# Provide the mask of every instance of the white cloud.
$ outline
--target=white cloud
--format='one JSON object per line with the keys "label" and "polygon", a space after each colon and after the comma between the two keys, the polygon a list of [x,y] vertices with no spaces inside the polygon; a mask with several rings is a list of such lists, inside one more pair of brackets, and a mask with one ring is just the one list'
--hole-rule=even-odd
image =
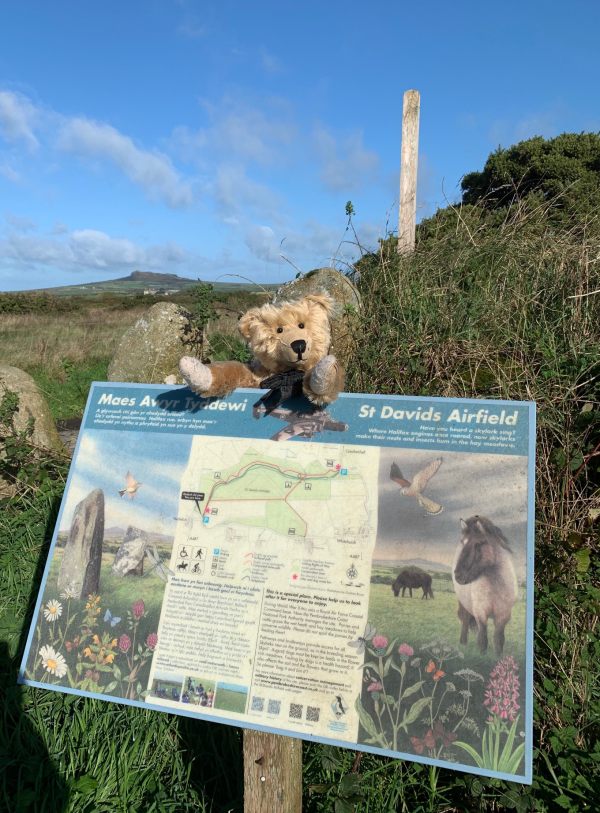
{"label": "white cloud", "polygon": [[212,189],[217,205],[224,218],[230,221],[242,215],[260,214],[277,219],[282,204],[278,196],[269,188],[250,179],[241,165],[224,164],[218,167]]}
{"label": "white cloud", "polygon": [[21,216],[9,212],[5,214],[5,221],[15,230],[23,232],[36,230],[37,226],[35,222],[29,218]]}
{"label": "white cloud", "polygon": [[268,262],[280,262],[281,258],[280,243],[271,227],[263,225],[253,225],[247,232],[245,236],[245,244],[253,255],[259,259]]}
{"label": "white cloud", "polygon": [[185,126],[175,127],[169,144],[182,159],[208,168],[220,159],[252,162],[264,166],[270,166],[287,161],[288,148],[297,136],[297,128],[290,120],[286,104],[281,100],[271,100],[267,110],[251,106],[243,100],[226,97],[217,105],[204,100],[202,104],[210,123],[206,126],[195,130]]}
{"label": "white cloud", "polygon": [[161,270],[184,262],[187,258],[186,252],[174,243],[169,243],[148,247],[141,246],[127,239],[112,237],[101,231],[90,229],[83,229],[50,236],[27,234],[20,231],[11,231],[4,239],[0,239],[0,261],[13,268],[27,269],[39,266],[53,266],[69,271],[77,271],[97,269],[122,270],[133,270],[140,267],[148,270],[155,269]]}
{"label": "white cloud", "polygon": [[30,150],[34,150],[40,145],[34,133],[34,125],[38,116],[37,108],[26,97],[21,94],[9,91],[0,91],[0,131],[5,139],[11,143],[24,142]]}
{"label": "white cloud", "polygon": [[0,176],[13,183],[19,183],[21,179],[19,172],[12,166],[7,162],[3,162],[0,166]]}
{"label": "white cloud", "polygon": [[313,141],[316,153],[321,163],[321,179],[325,186],[332,191],[348,193],[363,187],[366,183],[373,182],[378,168],[379,160],[376,153],[365,148],[363,144],[363,136],[361,132],[354,132],[347,135],[338,141],[330,131],[320,124],[315,129],[313,135]]}
{"label": "white cloud", "polygon": [[316,267],[331,265],[343,267],[357,259],[361,254],[361,246],[364,251],[370,251],[377,247],[377,239],[381,234],[381,229],[373,224],[362,224],[358,229],[359,247],[353,234],[342,229],[324,225],[315,221],[310,221],[300,230],[280,229],[277,233],[271,226],[254,224],[246,230],[244,241],[251,254],[264,262],[279,263],[287,260],[304,272]]}
{"label": "white cloud", "polygon": [[124,135],[110,125],[85,118],[72,118],[65,121],[59,132],[58,147],[64,151],[87,157],[94,157],[108,160],[115,164],[133,182],[142,188],[151,200],[161,199],[171,207],[176,208],[188,206],[193,202],[193,193],[190,185],[181,178],[168,156],[157,151],[150,151],[139,148],[130,137]]}
{"label": "white cloud", "polygon": [[261,64],[266,73],[275,74],[282,72],[282,63],[277,57],[263,48],[260,51]]}

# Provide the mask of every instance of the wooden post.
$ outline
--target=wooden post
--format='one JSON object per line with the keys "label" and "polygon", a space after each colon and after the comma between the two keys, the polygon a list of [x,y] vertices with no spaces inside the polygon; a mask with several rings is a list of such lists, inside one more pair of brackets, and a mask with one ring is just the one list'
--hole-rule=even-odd
{"label": "wooden post", "polygon": [[301,813],[302,807],[302,740],[247,729],[243,735],[244,771],[244,813]]}
{"label": "wooden post", "polygon": [[409,90],[404,93],[403,104],[400,187],[398,240],[397,251],[401,254],[409,254],[414,251],[415,243],[418,152],[419,130],[420,96],[419,92],[415,90]]}

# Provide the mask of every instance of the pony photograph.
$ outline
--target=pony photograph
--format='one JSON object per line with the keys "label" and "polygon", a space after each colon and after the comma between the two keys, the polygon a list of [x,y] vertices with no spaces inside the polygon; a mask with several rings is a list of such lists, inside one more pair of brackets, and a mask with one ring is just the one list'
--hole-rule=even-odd
{"label": "pony photograph", "polygon": [[357,700],[364,740],[393,750],[471,764],[494,771],[517,772],[524,754],[519,729],[524,713],[526,618],[528,461],[524,456],[394,449],[380,450],[378,528],[373,561],[369,607],[370,638],[366,641],[362,694]]}

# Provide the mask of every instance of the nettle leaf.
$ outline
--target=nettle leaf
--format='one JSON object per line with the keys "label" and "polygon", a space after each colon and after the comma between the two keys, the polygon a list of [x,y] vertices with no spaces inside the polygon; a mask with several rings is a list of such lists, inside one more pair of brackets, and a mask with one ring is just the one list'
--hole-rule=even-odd
{"label": "nettle leaf", "polygon": [[423,685],[424,685],[425,681],[419,681],[404,690],[402,695],[402,699],[406,699],[420,690]]}
{"label": "nettle leaf", "polygon": [[339,788],[340,794],[347,797],[360,793],[360,776],[356,773],[349,773],[344,775],[340,781]]}
{"label": "nettle leaf", "polygon": [[98,781],[88,774],[86,774],[73,780],[70,784],[72,790],[84,795],[90,795],[98,787]]}
{"label": "nettle leaf", "polygon": [[429,706],[431,702],[431,697],[424,697],[416,701],[409,710],[402,721],[401,726],[407,730],[408,725],[416,721],[425,708]]}
{"label": "nettle leaf", "polygon": [[379,732],[378,732],[374,722],[362,703],[360,697],[357,696],[355,704],[355,708],[358,712],[360,723],[367,733],[372,737],[379,737]]}
{"label": "nettle leaf", "polygon": [[334,809],[335,813],[355,813],[355,809],[354,805],[350,802],[341,798],[335,799]]}
{"label": "nettle leaf", "polygon": [[321,763],[324,770],[337,770],[341,767],[342,761],[337,751],[332,746],[323,746],[321,756]]}

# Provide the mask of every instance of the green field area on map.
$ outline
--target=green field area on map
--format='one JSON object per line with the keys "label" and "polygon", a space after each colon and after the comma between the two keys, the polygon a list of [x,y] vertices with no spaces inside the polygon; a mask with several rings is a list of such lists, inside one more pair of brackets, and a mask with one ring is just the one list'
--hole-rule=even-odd
{"label": "green field area on map", "polygon": [[309,461],[285,458],[279,459],[263,454],[255,448],[249,448],[234,465],[202,472],[197,488],[206,495],[199,505],[205,517],[206,526],[213,527],[220,522],[233,522],[253,527],[264,527],[287,536],[305,536],[308,531],[307,520],[314,508],[312,502],[329,502],[332,498],[332,483],[349,482],[353,477],[344,469],[344,475],[338,462],[324,456],[322,461],[313,458]]}

